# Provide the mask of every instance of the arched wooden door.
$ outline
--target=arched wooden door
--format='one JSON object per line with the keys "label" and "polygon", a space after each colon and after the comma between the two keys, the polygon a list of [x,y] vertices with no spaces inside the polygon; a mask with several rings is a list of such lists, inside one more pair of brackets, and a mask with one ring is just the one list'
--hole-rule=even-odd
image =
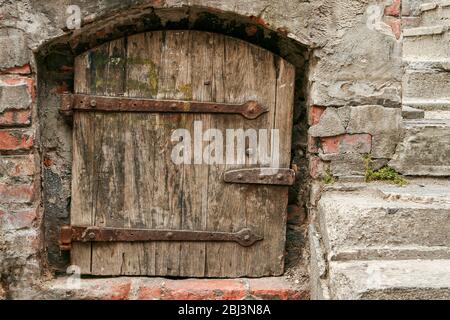
{"label": "arched wooden door", "polygon": [[[281,58],[263,49],[227,36],[197,31],[159,31],[134,35],[104,44],[77,57],[75,66],[75,94],[65,98],[66,104],[63,108],[73,108],[73,175],[71,213],[72,264],[80,266],[82,274],[103,275],[137,275],[211,277],[267,276],[283,274],[288,186],[292,181],[290,158],[294,80],[294,67]],[[267,129],[270,134],[278,130],[280,147],[279,172],[275,175],[262,176],[252,171],[226,172],[239,169],[266,167],[271,165],[252,162],[253,149],[245,148],[244,163],[203,163],[201,154],[212,150],[206,148],[211,141],[203,141],[207,129],[222,131],[225,144],[227,130]],[[181,141],[172,141],[176,129],[183,129],[192,135],[184,143],[192,142],[192,163],[174,163],[172,155]],[[247,116],[239,108],[258,113],[255,117]],[[257,102],[256,109],[250,105],[238,106],[249,101]],[[180,106],[166,100],[184,101]],[[154,99],[150,103],[136,98]]]}

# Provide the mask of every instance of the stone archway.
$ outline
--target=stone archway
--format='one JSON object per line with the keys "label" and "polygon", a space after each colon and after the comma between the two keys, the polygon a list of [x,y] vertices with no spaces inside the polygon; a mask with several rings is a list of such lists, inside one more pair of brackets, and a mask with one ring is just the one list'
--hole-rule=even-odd
{"label": "stone archway", "polygon": [[43,163],[42,174],[45,242],[49,267],[54,270],[64,272],[68,265],[68,256],[60,253],[58,243],[59,227],[68,223],[70,203],[71,157],[71,128],[58,113],[58,100],[61,93],[73,90],[73,60],[75,56],[102,43],[128,35],[153,30],[189,29],[214,32],[236,37],[269,50],[283,57],[294,65],[297,73],[296,84],[292,163],[294,168],[299,168],[297,182],[290,192],[289,222],[286,263],[288,267],[305,269],[306,265],[301,258],[305,247],[306,187],[307,174],[306,151],[306,102],[308,62],[309,54],[307,46],[290,38],[286,29],[273,30],[260,18],[253,16],[242,16],[235,13],[218,11],[214,9],[202,7],[190,7],[156,8],[145,5],[132,7],[122,11],[113,10],[86,24],[80,29],[56,39],[41,47],[37,55],[39,91],[39,113],[41,125],[41,136]]}

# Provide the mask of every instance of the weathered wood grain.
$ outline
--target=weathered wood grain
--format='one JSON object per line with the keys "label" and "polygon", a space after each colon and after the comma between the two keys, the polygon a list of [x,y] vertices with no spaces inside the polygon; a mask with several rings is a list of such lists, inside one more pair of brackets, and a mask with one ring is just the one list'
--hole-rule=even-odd
{"label": "weathered wood grain", "polygon": [[[283,270],[287,196],[288,188],[284,186],[245,185],[223,183],[223,173],[227,170],[260,166],[252,161],[252,155],[259,150],[240,155],[245,160],[245,164],[208,164],[193,160],[193,164],[175,164],[171,159],[172,148],[178,143],[170,140],[174,129],[186,128],[194,139],[194,127],[201,122],[203,131],[213,128],[221,130],[225,142],[227,129],[280,129],[280,167],[289,168],[290,156],[294,78],[294,68],[282,59],[262,49],[236,39],[216,34],[193,31],[159,31],[140,34],[117,40],[94,49],[76,58],[75,92],[79,93],[115,96],[242,103],[248,100],[256,100],[268,108],[269,112],[254,120],[247,120],[238,115],[196,114],[177,114],[74,112],[74,151],[71,224],[138,228],[235,232],[247,227],[256,233],[264,236],[264,240],[246,248],[234,243],[212,243],[171,242],[74,244],[71,261],[80,266],[83,274],[104,275],[144,275],[167,276],[220,277],[280,275]],[[202,151],[209,143],[202,142]]]}

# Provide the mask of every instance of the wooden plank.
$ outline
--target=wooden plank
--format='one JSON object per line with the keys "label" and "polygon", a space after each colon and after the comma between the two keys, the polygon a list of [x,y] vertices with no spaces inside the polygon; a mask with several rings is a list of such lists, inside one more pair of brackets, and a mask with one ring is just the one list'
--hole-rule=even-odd
{"label": "wooden plank", "polygon": [[[118,124],[123,123],[125,115],[117,114],[96,114],[94,121],[99,138],[96,142],[95,149],[98,156],[95,175],[97,181],[93,191],[95,195],[94,210],[94,225],[109,227],[117,227],[123,225],[129,213],[125,211],[125,199],[124,195],[125,183],[125,149],[127,145],[125,138],[127,134],[127,127]],[[126,39],[118,39],[102,46],[100,50],[91,56],[91,70],[102,70],[91,78],[91,88],[95,88],[96,94],[109,96],[122,95],[124,91],[124,85],[126,61]],[[119,274],[128,265],[124,253],[129,245],[125,243],[110,244],[106,243],[93,243],[92,248],[92,275],[104,275]]]}
{"label": "wooden plank", "polygon": [[[284,271],[284,257],[286,233],[286,225],[287,215],[286,210],[288,202],[288,188],[279,186],[265,189],[266,194],[260,193],[257,202],[260,209],[264,208],[266,216],[265,235],[265,240],[262,244],[264,252],[272,252],[271,258],[272,266],[266,265],[265,274],[276,275],[281,275]],[[275,57],[275,63],[277,71],[276,88],[276,107],[273,121],[273,128],[279,131],[279,167],[289,168],[291,161],[291,143],[295,76],[295,70],[293,66],[289,64],[279,57]]]}
{"label": "wooden plank", "polygon": [[[135,121],[129,125],[136,127],[137,133],[133,142],[134,156],[133,162],[137,169],[135,173],[137,183],[135,193],[137,193],[138,209],[142,217],[141,222],[142,227],[153,229],[160,228],[165,225],[162,224],[164,213],[169,211],[155,202],[155,190],[161,182],[161,176],[157,172],[159,150],[158,146],[159,140],[156,114],[142,114],[138,115],[130,115]],[[149,98],[156,98],[158,91],[162,42],[162,32],[137,34],[128,38],[127,59],[126,96]],[[157,255],[155,243],[149,242],[134,245],[133,253],[140,263],[135,268],[134,273],[145,275],[157,275],[156,260]],[[128,274],[132,273],[131,269]]]}
{"label": "wooden plank", "polygon": [[[217,117],[213,118],[211,126],[224,129],[248,129],[271,128],[270,121],[275,109],[275,72],[272,55],[256,49],[259,55],[255,55],[254,48],[244,43],[225,37],[218,41],[215,59],[216,100],[232,103],[238,103],[242,100],[256,98],[269,109],[268,113],[253,121],[247,121],[231,116]],[[257,166],[250,161],[249,157],[245,157],[246,165],[229,163],[215,167],[210,173],[208,190],[210,202],[208,209],[208,228],[215,230],[225,228],[225,231],[233,232],[242,227],[248,227],[258,234],[264,234],[264,207],[261,212],[255,202],[255,197],[265,188],[245,185],[228,185],[221,182],[221,177],[225,171],[239,168]],[[264,274],[258,269],[267,264],[270,253],[263,252],[260,248],[264,241],[247,248],[241,248],[234,244],[219,244],[207,243],[207,276],[260,276]],[[255,272],[249,274],[248,270],[255,268]]]}
{"label": "wooden plank", "polygon": [[[192,159],[193,163],[184,167],[182,221],[182,229],[193,230],[207,230],[207,224],[208,179],[209,165],[203,163],[197,165],[195,159]],[[191,88],[192,95],[191,99],[202,101],[212,101],[212,94],[211,81],[213,74],[213,67],[211,57],[214,53],[212,43],[214,35],[208,33],[188,32],[188,42],[185,48],[189,53],[189,65],[191,69],[189,84]],[[206,243],[182,243],[180,250],[180,276],[186,276],[205,277]],[[186,115],[184,124],[186,129],[190,132],[191,137],[195,137],[194,126],[201,124],[203,133],[210,128],[211,115],[203,114],[205,115]],[[202,142],[202,146],[207,144]]]}
{"label": "wooden plank", "polygon": [[[165,207],[166,212],[160,224],[162,228],[173,229],[180,229],[182,222],[183,189],[184,171],[183,165],[177,165],[172,162],[171,153],[174,144],[171,141],[171,135],[173,130],[183,127],[186,117],[182,114],[173,115],[157,114],[157,126],[160,136],[157,141],[159,145],[156,172],[156,181],[158,186],[155,192],[155,200],[158,206]],[[184,47],[188,39],[188,33],[176,31],[164,34],[161,52],[159,85],[157,97],[164,99],[187,99],[182,89],[189,83],[190,77],[188,54]],[[156,275],[179,276],[181,263],[180,258],[180,243],[163,242],[155,244],[156,254]]]}
{"label": "wooden plank", "polygon": [[[275,187],[264,186],[248,185],[242,190],[245,206],[245,216],[247,227],[264,236],[264,240],[258,243],[245,253],[246,263],[242,271],[245,275],[254,276],[273,275],[280,266],[274,256],[283,253],[266,250],[271,236],[277,238],[279,233],[279,229],[283,227],[278,221],[273,219],[273,217],[270,206],[271,203],[280,201],[279,198],[271,194]],[[272,123],[276,113],[276,92],[274,87],[276,80],[276,67],[273,54],[254,46],[248,46],[249,54],[253,68],[252,73],[252,78],[249,82],[248,87],[245,94],[251,94],[260,98],[262,103],[270,106],[270,110],[266,116],[251,122],[246,122],[247,128],[252,129],[258,132],[258,140],[259,146],[267,141],[267,147],[271,148],[271,140],[260,141],[261,133],[266,132],[269,138],[271,135]],[[251,167],[270,166],[270,165],[253,164],[250,155],[247,159],[247,167]],[[281,238],[276,241],[284,243],[284,239]],[[254,155],[259,151],[253,150]]]}
{"label": "wooden plank", "polygon": [[[100,113],[74,114],[74,158],[72,223],[113,227],[200,230],[235,232],[245,227],[264,236],[264,240],[246,249],[234,243],[195,243],[165,242],[93,244],[91,261],[90,245],[73,246],[72,259],[83,265],[82,272],[100,275],[148,275],[169,276],[222,277],[279,275],[283,272],[283,260],[287,196],[287,186],[227,185],[221,180],[226,170],[257,166],[249,156],[244,156],[245,164],[214,164],[198,163],[177,165],[172,162],[171,153],[177,142],[170,141],[174,129],[186,128],[194,139],[195,121],[201,121],[203,131],[212,128],[221,129],[226,139],[226,129],[280,129],[281,154],[280,166],[289,167],[294,68],[283,60],[264,50],[235,39],[215,34],[192,31],[159,31],[136,35],[101,46],[76,59],[76,92],[111,96],[118,95],[133,97],[242,103],[248,100],[256,100],[269,108],[269,112],[254,120],[246,120],[238,115],[120,113],[104,114]],[[208,143],[202,142],[202,150]]]}
{"label": "wooden plank", "polygon": [[[72,179],[71,216],[71,224],[76,225],[93,225],[92,212],[93,214],[93,204],[92,191],[94,172],[93,168],[94,160],[94,144],[90,141],[95,135],[95,128],[84,123],[84,116],[81,120],[79,114],[75,113],[73,119],[74,123],[73,140],[74,138],[73,148]],[[91,274],[91,244],[79,243],[72,243],[71,260],[71,264],[79,267],[82,274]]]}
{"label": "wooden plank", "polygon": [[[95,136],[95,128],[84,122],[84,117],[75,113],[73,119],[73,151],[71,197],[71,224],[78,225],[91,225],[94,223],[93,218],[93,205],[92,190],[94,175],[94,143],[90,140]],[[76,93],[90,93],[88,77],[89,69],[89,52],[79,56],[75,60],[75,77],[74,81]],[[71,255],[71,264],[79,267],[82,274],[91,274],[91,244],[77,243],[73,243]]]}

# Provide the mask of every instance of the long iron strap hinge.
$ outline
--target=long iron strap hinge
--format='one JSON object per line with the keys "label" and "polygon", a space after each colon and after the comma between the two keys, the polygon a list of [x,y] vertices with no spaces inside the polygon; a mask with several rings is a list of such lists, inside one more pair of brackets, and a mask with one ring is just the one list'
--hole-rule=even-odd
{"label": "long iron strap hinge", "polygon": [[255,101],[248,101],[242,104],[236,104],[208,102],[173,100],[164,100],[120,97],[113,97],[65,93],[61,95],[60,113],[66,116],[72,116],[73,110],[84,111],[121,112],[142,112],[165,113],[203,113],[226,114],[239,114],[248,119],[256,119],[269,110]]}
{"label": "long iron strap hinge", "polygon": [[207,242],[211,241],[220,242],[235,242],[242,246],[246,247],[251,246],[258,241],[263,240],[263,237],[253,233],[250,229],[245,228],[237,232],[223,232],[201,231],[176,230],[139,229],[113,228],[90,226],[62,226],[60,236],[60,246],[61,250],[70,250],[72,242],[137,242],[160,241],[194,241]]}

